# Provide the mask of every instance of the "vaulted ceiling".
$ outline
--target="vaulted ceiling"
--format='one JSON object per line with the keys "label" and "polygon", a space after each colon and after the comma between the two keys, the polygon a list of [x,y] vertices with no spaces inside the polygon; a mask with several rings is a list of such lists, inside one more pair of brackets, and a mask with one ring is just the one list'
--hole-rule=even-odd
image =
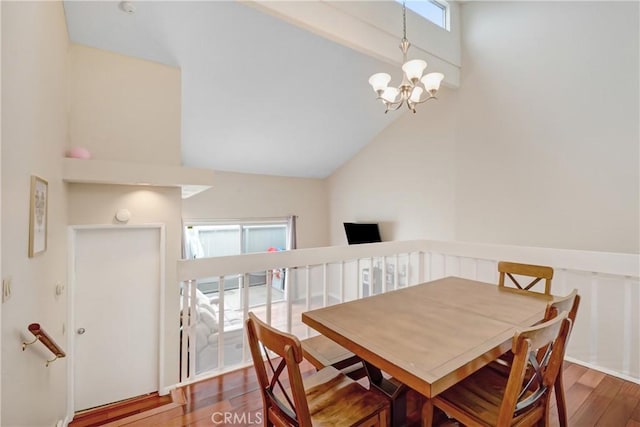
{"label": "vaulted ceiling", "polygon": [[326,177],[366,145],[401,112],[386,114],[367,82],[369,76],[378,71],[395,72],[392,66],[297,27],[242,3],[231,1],[145,1],[135,2],[136,14],[128,15],[119,8],[118,2],[88,1],[66,1],[64,5],[70,38],[73,42],[178,67],[182,69],[182,162],[188,166],[240,172],[303,177]]}

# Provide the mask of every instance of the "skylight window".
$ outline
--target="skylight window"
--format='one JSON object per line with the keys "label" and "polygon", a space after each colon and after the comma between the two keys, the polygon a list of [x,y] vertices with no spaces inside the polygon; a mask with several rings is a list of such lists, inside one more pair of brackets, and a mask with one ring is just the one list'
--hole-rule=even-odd
{"label": "skylight window", "polygon": [[[426,19],[444,29],[448,29],[447,19],[448,9],[446,3],[434,0],[406,0],[406,7]],[[402,3],[402,0],[395,0],[399,3]]]}

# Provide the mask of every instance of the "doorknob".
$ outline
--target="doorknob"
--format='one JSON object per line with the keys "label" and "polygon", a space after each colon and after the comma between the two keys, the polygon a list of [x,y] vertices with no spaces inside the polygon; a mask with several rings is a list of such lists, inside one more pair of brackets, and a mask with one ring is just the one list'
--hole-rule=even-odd
{"label": "doorknob", "polygon": [[86,332],[85,328],[80,328],[77,330],[77,334],[81,335],[85,333]]}

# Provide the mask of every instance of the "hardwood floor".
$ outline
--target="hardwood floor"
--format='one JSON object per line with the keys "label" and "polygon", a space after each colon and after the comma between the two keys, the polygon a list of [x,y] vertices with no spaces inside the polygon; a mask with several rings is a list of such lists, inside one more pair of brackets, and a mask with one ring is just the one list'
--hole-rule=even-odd
{"label": "hardwood floor", "polygon": [[570,364],[565,370],[565,385],[567,392],[567,406],[570,424],[574,426],[631,427],[640,427],[640,385],[625,381],[578,365]]}
{"label": "hardwood floor", "polygon": [[[131,423],[121,423],[117,425],[142,426],[231,426],[262,425],[261,411],[262,403],[254,371],[252,367],[225,374],[216,378],[196,383],[179,389],[184,397],[183,413],[169,412],[162,412],[143,419],[138,418]],[[567,405],[570,426],[581,427],[640,427],[640,385],[626,381],[575,364],[565,363],[565,381]],[[554,398],[552,404],[551,427],[558,426]],[[306,361],[301,367],[304,376],[314,372],[314,368]],[[415,398],[409,395],[408,408],[415,406]]]}
{"label": "hardwood floor", "polygon": [[81,412],[76,414],[73,421],[68,425],[71,427],[89,427],[98,426],[134,415],[149,411],[154,409],[171,403],[173,398],[169,395],[165,396],[159,396],[156,392],[152,394],[141,396],[112,404],[103,406],[95,409]]}

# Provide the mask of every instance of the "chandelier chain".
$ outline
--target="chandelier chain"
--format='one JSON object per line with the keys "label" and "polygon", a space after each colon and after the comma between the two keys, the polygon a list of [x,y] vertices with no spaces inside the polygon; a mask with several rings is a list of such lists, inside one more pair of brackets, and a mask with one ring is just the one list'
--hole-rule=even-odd
{"label": "chandelier chain", "polygon": [[406,33],[406,0],[403,0],[403,40],[407,40]]}

